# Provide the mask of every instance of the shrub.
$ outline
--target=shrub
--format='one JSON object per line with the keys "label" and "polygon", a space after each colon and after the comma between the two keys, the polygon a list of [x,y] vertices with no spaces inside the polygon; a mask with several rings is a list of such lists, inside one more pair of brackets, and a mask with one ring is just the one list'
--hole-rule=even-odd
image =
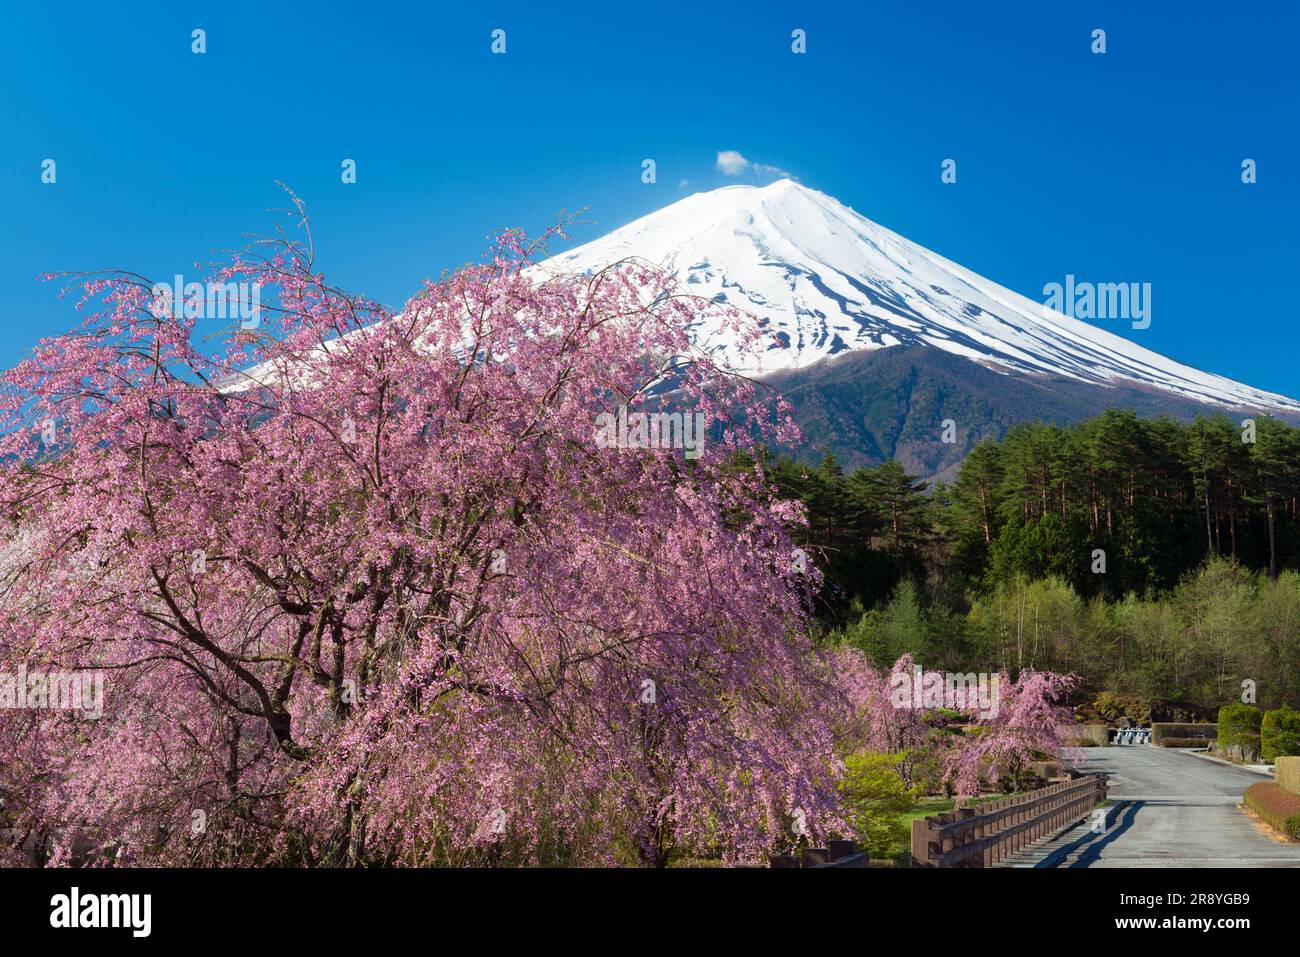
{"label": "shrub", "polygon": [[1122,718],[1127,717],[1140,726],[1149,724],[1152,718],[1150,705],[1136,695],[1115,693],[1110,691],[1102,691],[1093,699],[1092,710],[1110,723],[1117,722]]}
{"label": "shrub", "polygon": [[945,787],[944,778],[943,758],[954,737],[955,732],[945,731],[936,731],[928,736],[926,742],[908,752],[903,769],[905,781],[909,782],[917,794],[951,794],[951,789]]}
{"label": "shrub", "polygon": [[1300,711],[1283,707],[1266,713],[1263,717],[1261,728],[1261,738],[1262,754],[1265,761],[1273,761],[1276,757],[1286,755],[1300,755]]}
{"label": "shrub", "polygon": [[1231,703],[1220,708],[1218,714],[1217,742],[1224,749],[1235,745],[1243,748],[1259,746],[1262,716],[1260,709],[1253,705],[1238,703]]}
{"label": "shrub", "polygon": [[1243,800],[1246,805],[1268,823],[1293,839],[1300,839],[1300,795],[1294,794],[1271,782],[1260,782],[1250,786],[1245,792]]}
{"label": "shrub", "polygon": [[890,753],[861,752],[850,755],[845,760],[846,771],[840,785],[844,800],[847,819],[861,847],[876,859],[885,858],[900,844],[906,841],[910,832],[910,824],[904,815],[916,806],[916,790],[908,787],[899,771],[899,766],[906,758],[906,752]]}

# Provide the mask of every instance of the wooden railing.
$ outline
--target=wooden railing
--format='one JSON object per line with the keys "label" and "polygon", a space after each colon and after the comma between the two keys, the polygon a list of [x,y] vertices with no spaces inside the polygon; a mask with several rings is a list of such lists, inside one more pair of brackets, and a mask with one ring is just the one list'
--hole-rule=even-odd
{"label": "wooden railing", "polygon": [[826,848],[803,848],[801,855],[787,854],[770,857],[771,868],[857,868],[869,866],[869,855],[864,851],[859,850],[852,840],[831,840]]}
{"label": "wooden railing", "polygon": [[1027,844],[1085,816],[1107,795],[1105,775],[1093,774],[1055,783],[1023,794],[914,821],[912,833],[912,865],[918,867],[988,867]]}

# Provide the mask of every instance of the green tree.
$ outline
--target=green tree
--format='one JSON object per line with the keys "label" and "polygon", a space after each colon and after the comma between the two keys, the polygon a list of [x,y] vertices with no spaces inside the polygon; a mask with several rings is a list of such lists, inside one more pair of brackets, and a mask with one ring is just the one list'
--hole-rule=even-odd
{"label": "green tree", "polygon": [[907,757],[907,752],[889,753],[862,752],[849,755],[845,760],[846,771],[840,785],[845,803],[847,820],[860,845],[874,858],[886,858],[908,839],[910,826],[907,814],[915,807],[918,795],[916,788],[909,788],[898,768]]}

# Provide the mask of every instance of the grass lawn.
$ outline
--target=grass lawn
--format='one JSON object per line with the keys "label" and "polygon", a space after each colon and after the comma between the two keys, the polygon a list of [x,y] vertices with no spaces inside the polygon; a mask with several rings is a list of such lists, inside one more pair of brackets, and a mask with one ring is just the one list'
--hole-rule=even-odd
{"label": "grass lawn", "polygon": [[[896,860],[900,860],[910,855],[910,829],[912,821],[936,814],[953,811],[955,807],[955,799],[951,798],[930,796],[920,798],[913,809],[901,817],[908,823],[909,837],[890,852],[889,858]],[[998,793],[994,794],[981,795],[973,799],[967,799],[965,806],[977,805],[997,800],[1009,796],[1006,794]]]}
{"label": "grass lawn", "polygon": [[[930,796],[920,798],[915,808],[903,816],[908,822],[935,814],[953,811],[955,807],[955,798]],[[971,806],[986,803],[1004,798],[1010,795],[1002,793],[980,795],[973,799],[967,799],[964,806]]]}

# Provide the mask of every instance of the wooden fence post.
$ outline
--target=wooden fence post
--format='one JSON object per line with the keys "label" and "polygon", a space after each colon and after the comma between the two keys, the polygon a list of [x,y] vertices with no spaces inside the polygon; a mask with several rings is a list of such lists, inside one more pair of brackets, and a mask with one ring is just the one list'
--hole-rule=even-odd
{"label": "wooden fence post", "polygon": [[914,866],[926,867],[931,866],[930,845],[930,835],[931,825],[928,818],[913,819],[912,826],[912,856]]}

